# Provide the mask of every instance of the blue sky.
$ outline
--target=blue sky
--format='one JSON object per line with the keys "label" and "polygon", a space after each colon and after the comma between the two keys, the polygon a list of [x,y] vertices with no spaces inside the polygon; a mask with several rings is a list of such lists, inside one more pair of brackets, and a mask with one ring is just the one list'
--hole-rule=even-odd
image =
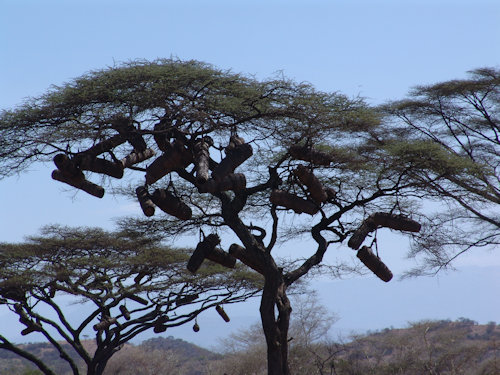
{"label": "blue sky", "polygon": [[[13,108],[26,97],[40,95],[52,84],[58,85],[88,71],[135,59],[154,59],[160,57],[201,60],[223,68],[264,78],[280,72],[298,81],[308,81],[323,91],[337,91],[352,96],[361,95],[373,104],[403,97],[412,86],[463,77],[466,71],[479,67],[500,65],[500,2],[492,1],[360,1],[220,1],[137,1],[91,0],[53,1],[1,0],[0,5],[0,109]],[[499,285],[500,262],[492,253],[474,252],[456,263],[461,273],[442,275],[435,279],[424,279],[401,282],[393,281],[390,287],[373,283],[368,279],[325,281],[317,286],[325,304],[340,315],[339,328],[359,330],[395,325],[424,318],[454,318],[462,316],[485,322],[491,320],[500,321],[500,304],[482,296],[497,293]],[[24,235],[34,234],[43,224],[95,225],[112,228],[113,218],[137,212],[137,204],[107,196],[100,200],[64,188],[50,179],[51,166],[40,165],[21,175],[0,181],[0,241],[21,241]],[[223,326],[226,331],[258,320],[257,308],[235,308],[233,324]],[[394,302],[385,311],[373,312],[369,303],[362,305],[362,296],[368,289],[371,295],[387,295],[387,300]],[[194,336],[184,328],[170,334],[201,342],[209,336]],[[398,272],[406,266],[402,250],[392,256]],[[331,299],[327,291],[340,294]],[[400,239],[387,237],[388,244]],[[214,330],[221,331],[219,326],[210,323]],[[415,296],[407,301],[405,294]]]}

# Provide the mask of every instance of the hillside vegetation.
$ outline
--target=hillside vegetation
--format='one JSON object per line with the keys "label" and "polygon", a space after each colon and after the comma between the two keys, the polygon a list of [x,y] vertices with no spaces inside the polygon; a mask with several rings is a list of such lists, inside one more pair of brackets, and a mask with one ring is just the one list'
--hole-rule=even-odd
{"label": "hillside vegetation", "polygon": [[[399,329],[388,328],[384,330],[351,337],[345,340],[330,341],[324,340],[319,343],[312,343],[296,338],[291,340],[290,364],[295,375],[363,375],[367,374],[378,375],[396,374],[415,375],[495,375],[500,374],[500,326],[492,322],[486,325],[479,325],[474,321],[462,318],[456,321],[424,321],[410,324],[407,328]],[[105,375],[160,375],[164,374],[187,375],[263,375],[267,372],[265,358],[265,348],[258,344],[244,351],[235,351],[223,354],[218,354],[173,337],[148,339],[139,345],[126,344],[112,359],[106,370]],[[0,353],[0,374],[25,375],[41,374],[26,361],[3,349]],[[41,356],[48,365],[61,375],[69,374],[70,370],[49,345],[44,343],[25,344],[29,351]]]}

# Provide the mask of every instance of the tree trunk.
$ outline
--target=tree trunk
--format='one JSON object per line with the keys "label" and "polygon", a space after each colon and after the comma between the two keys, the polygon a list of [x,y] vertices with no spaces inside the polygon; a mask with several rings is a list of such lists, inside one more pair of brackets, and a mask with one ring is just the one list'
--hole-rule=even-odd
{"label": "tree trunk", "polygon": [[[290,375],[290,370],[288,366],[288,333],[291,311],[291,307],[290,302],[286,294],[286,286],[282,276],[279,271],[271,275],[267,275],[262,296],[260,310],[262,323],[267,345],[268,375]],[[277,308],[278,317],[274,314]]]}

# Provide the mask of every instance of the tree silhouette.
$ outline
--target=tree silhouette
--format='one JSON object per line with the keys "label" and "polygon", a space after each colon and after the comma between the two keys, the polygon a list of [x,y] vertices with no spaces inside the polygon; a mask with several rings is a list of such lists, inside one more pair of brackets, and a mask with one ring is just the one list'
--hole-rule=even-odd
{"label": "tree silhouette", "polygon": [[[0,165],[3,176],[17,173],[36,161],[54,161],[56,167],[51,177],[97,197],[103,197],[107,186],[114,185],[113,191],[136,197],[146,218],[123,219],[121,227],[166,238],[206,234],[189,260],[188,269],[196,273],[206,257],[227,267],[237,259],[264,277],[260,311],[261,319],[266,339],[269,374],[288,374],[288,332],[291,309],[286,290],[313,269],[319,269],[327,249],[346,242],[356,251],[361,262],[386,282],[393,276],[379,257],[375,240],[365,240],[383,226],[410,234],[419,230],[421,225],[409,218],[419,216],[412,199],[420,197],[419,186],[408,171],[392,158],[380,136],[384,134],[379,114],[358,98],[350,99],[340,94],[319,92],[309,85],[279,78],[260,81],[194,61],[157,60],[153,62],[139,61],[89,73],[27,102],[17,109],[2,112],[0,119]],[[305,235],[313,245],[290,253],[286,261],[276,256],[274,249]],[[344,271],[355,253],[339,250],[334,252],[338,262],[328,266],[333,273]],[[119,187],[120,179],[127,182]]]}
{"label": "tree silhouette", "polygon": [[[240,302],[256,294],[262,278],[240,268],[230,269],[214,263],[205,263],[196,276],[184,269],[190,250],[166,248],[156,239],[130,232],[106,232],[96,228],[80,229],[57,227],[47,227],[41,236],[30,238],[26,243],[12,244],[0,243],[0,305],[5,306],[18,316],[20,321],[25,327],[20,334],[25,335],[37,332],[50,342],[61,358],[68,363],[73,374],[79,374],[81,370],[79,363],[83,362],[87,374],[102,374],[109,359],[124,344],[144,331],[152,329],[157,333],[193,321],[201,312],[213,308],[223,312],[223,304]],[[9,350],[33,362],[45,374],[57,374],[39,358],[0,335],[0,348]],[[77,316],[68,315],[63,302],[58,297],[69,294],[81,302],[90,305],[89,313],[85,314],[86,308]],[[97,346],[89,348],[82,338],[94,335]]]}

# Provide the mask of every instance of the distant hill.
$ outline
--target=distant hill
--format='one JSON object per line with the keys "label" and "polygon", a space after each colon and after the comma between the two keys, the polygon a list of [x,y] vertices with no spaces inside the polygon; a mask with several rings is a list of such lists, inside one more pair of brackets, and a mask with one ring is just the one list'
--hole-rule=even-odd
{"label": "distant hill", "polygon": [[[403,329],[386,329],[352,337],[342,342],[330,342],[326,344],[314,344],[307,348],[294,347],[292,339],[291,344],[290,360],[295,375],[312,375],[324,373],[342,375],[362,375],[366,374],[379,375],[393,374],[408,375],[434,374],[447,375],[500,375],[500,327],[493,322],[486,325],[479,325],[474,321],[462,318],[457,321],[425,321],[414,323]],[[172,337],[160,337],[147,340],[139,345],[127,344],[111,359],[105,373],[107,375],[173,374],[178,375],[194,375],[219,374],[225,363],[243,363],[250,357],[251,353],[235,353],[224,356]],[[19,375],[32,375],[39,374],[31,364],[6,350],[0,350],[0,374]],[[59,375],[70,374],[69,368],[58,356],[55,350],[46,342],[22,345],[25,349],[42,358]],[[251,361],[265,361],[265,356],[260,355]],[[87,341],[89,349],[94,345],[92,341]]]}

